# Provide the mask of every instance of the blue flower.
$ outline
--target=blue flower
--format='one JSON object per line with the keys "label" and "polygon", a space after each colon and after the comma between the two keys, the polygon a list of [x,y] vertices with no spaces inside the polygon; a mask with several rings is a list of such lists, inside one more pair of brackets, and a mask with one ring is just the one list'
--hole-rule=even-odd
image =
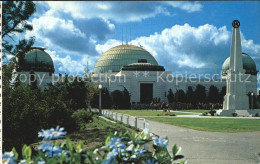
{"label": "blue flower", "polygon": [[50,157],[61,156],[62,152],[63,153],[62,149],[57,146],[53,146],[55,147],[52,147],[52,149],[50,149],[46,152],[46,156]]}
{"label": "blue flower", "polygon": [[26,160],[22,160],[17,164],[26,164],[28,162]]}
{"label": "blue flower", "polygon": [[15,157],[13,152],[5,152],[2,156],[2,163],[5,164],[16,164],[17,162],[16,163],[17,157]]}
{"label": "blue flower", "polygon": [[159,138],[152,140],[154,141],[154,145],[159,146],[166,147],[168,144],[168,140],[164,139],[160,137]]}
{"label": "blue flower", "polygon": [[115,162],[114,163],[114,159],[118,154],[118,153],[117,149],[113,149],[112,151],[107,154],[106,160],[101,163],[104,164],[114,164]]}
{"label": "blue flower", "polygon": [[137,156],[142,154],[146,152],[148,152],[144,149],[137,149],[134,154]]}
{"label": "blue flower", "polygon": [[65,133],[64,128],[59,128],[61,127],[57,126],[56,129],[52,128],[47,130],[43,130],[42,128],[41,132],[38,133],[38,137],[43,137],[44,140],[48,140],[62,138],[66,135],[66,131]]}
{"label": "blue flower", "polygon": [[37,164],[46,164],[46,162],[44,161],[38,161]]}
{"label": "blue flower", "polygon": [[118,148],[123,149],[127,148],[126,147],[124,143],[122,142],[120,138],[114,138],[110,139],[110,141],[108,143],[110,149],[116,149],[117,151]]}
{"label": "blue flower", "polygon": [[54,144],[49,143],[51,142],[47,142],[43,141],[42,145],[39,146],[38,149],[43,151],[44,153],[45,151],[45,155],[49,157],[52,157],[59,156],[64,152],[60,147],[56,146],[54,146]]}
{"label": "blue flower", "polygon": [[151,158],[147,160],[147,162],[146,160],[144,164],[160,164],[155,160],[157,159]]}
{"label": "blue flower", "polygon": [[52,149],[53,145],[49,142],[47,142],[43,141],[43,142],[38,148],[38,149],[43,151],[44,152],[50,150],[48,149]]}
{"label": "blue flower", "polygon": [[107,154],[107,159],[114,159],[118,154],[118,153],[115,149],[113,150]]}
{"label": "blue flower", "polygon": [[115,164],[115,161],[113,160],[106,160],[101,163],[103,164]]}

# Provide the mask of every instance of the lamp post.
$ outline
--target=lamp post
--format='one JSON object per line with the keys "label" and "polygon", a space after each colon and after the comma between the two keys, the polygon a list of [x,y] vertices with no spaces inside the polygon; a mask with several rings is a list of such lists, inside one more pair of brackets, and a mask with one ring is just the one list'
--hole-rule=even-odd
{"label": "lamp post", "polygon": [[253,100],[254,96],[253,98],[254,94],[252,91],[251,96],[251,109],[253,109]]}
{"label": "lamp post", "polygon": [[101,116],[101,93],[102,85],[100,84],[98,85],[99,91],[99,113]]}

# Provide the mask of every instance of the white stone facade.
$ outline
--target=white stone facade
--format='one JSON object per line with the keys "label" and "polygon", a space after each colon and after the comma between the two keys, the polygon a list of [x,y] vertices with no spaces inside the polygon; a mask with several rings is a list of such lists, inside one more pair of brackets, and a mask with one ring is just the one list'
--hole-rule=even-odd
{"label": "white stone facade", "polygon": [[[160,98],[161,102],[168,102],[167,95],[170,88],[174,93],[178,90],[182,89],[186,92],[190,85],[193,89],[194,92],[196,87],[199,84],[205,87],[207,93],[208,93],[210,86],[213,85],[217,87],[220,92],[225,85],[226,87],[226,76],[221,79],[210,79],[186,78],[178,77],[180,78],[172,77],[172,72],[160,71],[149,71],[151,72],[146,71],[146,77],[144,71],[120,71],[119,73],[115,73],[93,74],[92,79],[93,81],[98,83],[109,90],[110,93],[116,90],[123,91],[124,87],[128,90],[131,95],[131,103],[140,103],[140,84],[144,83],[148,83],[153,84],[153,98]],[[250,75],[248,81],[245,85],[246,85],[246,93],[252,92],[257,94],[257,77],[253,75]]]}

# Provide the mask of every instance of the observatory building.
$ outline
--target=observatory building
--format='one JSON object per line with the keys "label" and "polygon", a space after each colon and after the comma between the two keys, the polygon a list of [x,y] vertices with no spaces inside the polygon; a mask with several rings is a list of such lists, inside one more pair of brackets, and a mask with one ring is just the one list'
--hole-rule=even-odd
{"label": "observatory building", "polygon": [[34,85],[41,89],[43,89],[48,88],[48,84],[51,84],[53,80],[53,75],[55,70],[53,61],[51,57],[45,50],[45,48],[39,47],[32,47],[31,50],[26,53],[23,60],[17,62],[19,63],[13,73],[13,79],[17,80],[18,75],[20,80],[20,81],[26,83],[30,85]]}
{"label": "observatory building", "polygon": [[[164,67],[157,62],[153,55],[143,48],[135,45],[122,44],[112,48],[105,52],[98,60],[94,68],[92,78],[93,80],[109,90],[110,93],[116,90],[122,91],[125,87],[131,95],[131,104],[150,103],[155,98],[160,98],[160,101],[167,102],[167,95],[170,88],[174,92],[181,89],[186,92],[190,85],[195,90],[196,86],[199,84],[205,87],[207,92],[208,92],[211,85],[216,86],[220,91],[226,86],[227,72],[230,66],[230,60],[228,57],[223,64],[221,79],[186,79],[183,77],[173,77],[172,72],[166,71]],[[245,74],[250,75],[247,83],[246,84],[246,93],[252,93],[257,94],[257,74],[256,65],[253,59],[248,54],[242,53],[243,67],[245,70]]]}
{"label": "observatory building", "polygon": [[[128,44],[123,44],[111,48],[104,53],[97,61],[93,70],[92,79],[95,82],[102,85],[103,88],[107,88],[110,93],[116,90],[123,91],[125,87],[131,95],[131,104],[149,104],[154,98],[160,98],[161,102],[167,102],[167,94],[170,89],[174,92],[181,89],[186,92],[190,86],[194,91],[197,85],[201,85],[205,87],[207,94],[211,85],[216,86],[220,92],[227,84],[228,72],[230,68],[230,58],[227,53],[227,59],[223,62],[221,79],[202,79],[179,77],[173,77],[172,72],[165,70],[164,66],[157,62],[153,55],[142,47]],[[23,60],[18,62],[19,64],[14,71],[15,77],[19,76],[23,76],[23,82],[36,86],[41,89],[47,88],[49,83],[55,83],[60,76],[54,76],[55,69],[53,61],[50,55],[46,52],[44,48],[38,47],[33,47],[30,51],[26,53]],[[245,75],[248,75],[248,82],[245,83],[245,92],[257,94],[257,71],[255,62],[247,53],[241,53],[242,57],[242,64],[245,71]]]}

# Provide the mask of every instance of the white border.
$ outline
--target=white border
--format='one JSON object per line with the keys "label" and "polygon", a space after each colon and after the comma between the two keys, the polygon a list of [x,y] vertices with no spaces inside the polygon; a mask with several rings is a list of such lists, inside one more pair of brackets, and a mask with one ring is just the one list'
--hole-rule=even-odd
{"label": "white border", "polygon": [[2,106],[2,1],[0,1],[0,10],[1,16],[0,23],[1,27],[0,29],[1,33],[0,44],[0,53],[1,51],[0,60],[0,159],[2,164],[2,158],[3,148],[2,150],[3,146],[2,148],[3,144],[2,146],[3,139],[2,132],[3,127],[2,120],[3,120],[2,111],[3,107]]}

